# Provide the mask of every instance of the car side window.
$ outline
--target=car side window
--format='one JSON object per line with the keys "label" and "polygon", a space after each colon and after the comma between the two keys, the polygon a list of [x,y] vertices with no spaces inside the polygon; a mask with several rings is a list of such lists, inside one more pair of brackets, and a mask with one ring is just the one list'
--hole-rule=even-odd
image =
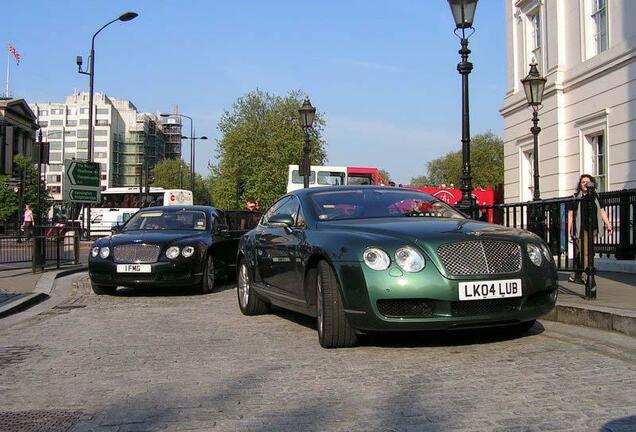
{"label": "car side window", "polygon": [[298,200],[292,196],[290,200],[288,200],[280,206],[277,210],[275,214],[285,214],[290,215],[295,222],[300,208]]}
{"label": "car side window", "polygon": [[277,202],[271,206],[269,210],[265,213],[261,220],[261,224],[265,225],[269,222],[269,218],[273,217],[272,216],[280,213],[278,210],[287,202],[293,198],[290,196],[286,196],[282,198]]}

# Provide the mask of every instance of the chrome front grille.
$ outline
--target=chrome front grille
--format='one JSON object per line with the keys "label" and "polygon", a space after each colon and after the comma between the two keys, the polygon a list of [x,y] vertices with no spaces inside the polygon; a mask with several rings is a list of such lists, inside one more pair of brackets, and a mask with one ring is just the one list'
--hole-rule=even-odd
{"label": "chrome front grille", "polygon": [[114,261],[118,263],[153,263],[157,262],[160,252],[160,247],[156,245],[140,244],[130,244],[126,245],[119,245],[114,247],[113,254]]}
{"label": "chrome front grille", "polygon": [[491,275],[513,273],[520,271],[522,262],[520,245],[512,242],[488,240],[469,241],[446,244],[439,246],[437,252],[447,273],[454,276],[479,275]]}

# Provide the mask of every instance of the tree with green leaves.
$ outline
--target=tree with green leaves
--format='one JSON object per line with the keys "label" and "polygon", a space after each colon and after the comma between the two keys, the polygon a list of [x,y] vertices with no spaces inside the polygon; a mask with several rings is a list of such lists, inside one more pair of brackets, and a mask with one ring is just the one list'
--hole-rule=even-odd
{"label": "tree with green leaves", "polygon": [[4,222],[13,221],[17,221],[18,201],[18,196],[11,188],[7,187],[6,182],[9,178],[6,176],[0,176],[0,221]]}
{"label": "tree with green leaves", "polygon": [[[24,179],[24,188],[22,200],[22,206],[29,204],[33,210],[34,216],[40,214],[45,218],[52,204],[52,198],[47,189],[44,181],[38,181],[37,174],[37,165],[32,162],[32,160],[22,155],[17,155],[14,159],[14,163],[17,167],[18,172],[21,173]],[[40,189],[40,201],[38,204],[38,186]],[[18,196],[14,192],[14,199],[17,204]],[[5,202],[0,202],[0,206],[4,206]],[[21,213],[23,209],[18,209]],[[13,215],[15,216],[17,221],[17,215]]]}
{"label": "tree with green leaves", "polygon": [[[182,160],[176,159],[163,159],[156,164],[153,170],[154,182],[153,180],[151,186],[156,187],[161,187],[165,189],[190,189],[191,177],[190,166]],[[205,179],[199,174],[195,173],[195,189],[193,193],[193,200],[196,205],[209,205],[212,203],[211,188],[211,183],[209,179]]]}
{"label": "tree with green leaves", "polygon": [[[304,95],[299,91],[293,91],[285,96],[276,96],[257,89],[239,98],[232,106],[231,110],[225,112],[218,125],[222,135],[217,146],[217,164],[211,167],[214,178],[213,195],[215,204],[221,208],[234,208],[238,197],[240,207],[246,197],[254,197],[264,208],[270,205],[286,191],[289,164],[298,164],[302,156],[304,136],[298,112]],[[312,165],[322,165],[326,159],[325,144],[322,135],[325,123],[321,114],[317,111],[310,137],[310,160]]]}
{"label": "tree with green leaves", "polygon": [[[476,135],[471,139],[471,174],[473,178],[473,187],[494,187],[503,182],[504,161],[503,140],[490,131]],[[462,154],[461,150],[449,153],[427,163],[427,175],[428,185],[439,186],[443,184],[459,187],[461,183],[462,165]]]}
{"label": "tree with green leaves", "polygon": [[415,186],[426,186],[430,185],[430,182],[426,175],[422,175],[424,176],[413,177],[410,181],[410,185]]}
{"label": "tree with green leaves", "polygon": [[378,170],[380,175],[381,176],[385,179],[387,184],[392,181],[391,175],[390,174],[387,170],[383,169],[380,169]]}

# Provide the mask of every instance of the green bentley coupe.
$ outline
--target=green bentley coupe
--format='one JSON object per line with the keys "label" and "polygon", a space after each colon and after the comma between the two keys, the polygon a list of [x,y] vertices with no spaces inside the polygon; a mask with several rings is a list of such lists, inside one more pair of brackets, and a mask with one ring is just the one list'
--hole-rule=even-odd
{"label": "green bentley coupe", "polygon": [[539,237],[529,232],[471,220],[436,198],[419,191],[399,188],[367,186],[343,186],[297,190],[282,197],[263,216],[258,226],[241,238],[238,253],[238,304],[244,315],[266,314],[271,304],[316,317],[320,345],[327,348],[356,345],[358,335],[372,332],[434,330],[507,326],[523,331],[530,330],[536,319],[554,308],[557,296],[557,271],[550,250]]}

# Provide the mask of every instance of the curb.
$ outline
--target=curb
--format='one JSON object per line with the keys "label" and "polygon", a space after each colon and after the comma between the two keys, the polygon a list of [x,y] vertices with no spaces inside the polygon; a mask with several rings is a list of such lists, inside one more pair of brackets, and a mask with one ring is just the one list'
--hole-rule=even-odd
{"label": "curb", "polygon": [[40,277],[35,287],[34,292],[26,295],[7,304],[0,308],[0,318],[1,318],[26,309],[48,298],[54,286],[56,279],[62,277],[87,270],[87,265],[78,265],[78,266],[61,270],[46,272]]}
{"label": "curb", "polygon": [[622,309],[591,305],[587,305],[583,308],[580,304],[565,302],[559,302],[551,312],[541,317],[547,320],[616,332],[636,337],[636,312]]}

